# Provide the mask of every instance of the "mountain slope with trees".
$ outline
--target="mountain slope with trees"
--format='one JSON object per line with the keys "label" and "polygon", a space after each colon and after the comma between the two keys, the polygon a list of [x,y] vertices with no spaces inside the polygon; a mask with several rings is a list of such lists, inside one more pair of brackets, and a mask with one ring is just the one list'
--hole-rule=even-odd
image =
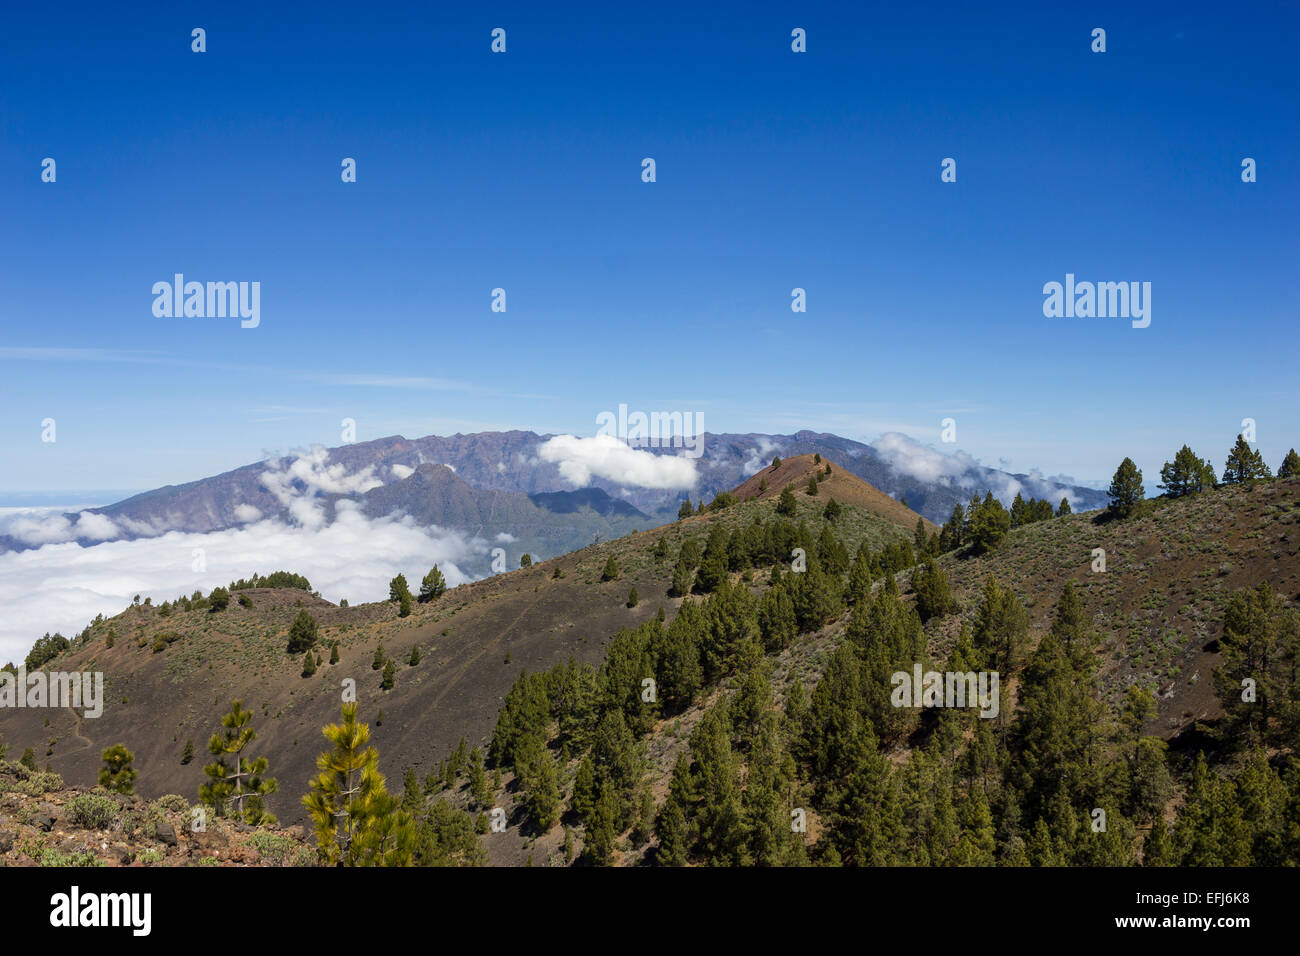
{"label": "mountain slope with trees", "polygon": [[[896,523],[825,494],[839,466],[815,460],[807,484],[742,500],[742,487],[682,510],[677,522],[416,601],[402,577],[385,604],[335,608],[301,589],[231,589],[241,600],[136,605],[62,646],[47,640],[48,668],[101,665],[110,675],[112,705],[98,722],[17,712],[2,719],[6,739],[28,747],[50,742],[45,759],[73,778],[91,773],[108,743],[124,739],[135,751],[141,792],[198,785],[181,745],[211,735],[233,697],[245,700],[280,791],[263,799],[281,820],[303,819],[294,802],[333,746],[333,761],[404,781],[400,799],[377,780],[356,819],[368,820],[362,862],[841,864],[1077,864],[1295,862],[1298,842],[1286,823],[1300,806],[1296,735],[1300,509],[1297,479],[1250,477],[1208,490],[1145,501],[1117,476],[1114,511],[1073,515],[1065,505],[976,495],[940,529]],[[970,709],[896,707],[890,675],[922,670],[1001,674],[1000,708],[989,720]],[[355,679],[360,715],[339,720],[340,677]],[[1236,699],[1247,676],[1258,685],[1250,707]],[[359,718],[371,738],[348,729]]]}

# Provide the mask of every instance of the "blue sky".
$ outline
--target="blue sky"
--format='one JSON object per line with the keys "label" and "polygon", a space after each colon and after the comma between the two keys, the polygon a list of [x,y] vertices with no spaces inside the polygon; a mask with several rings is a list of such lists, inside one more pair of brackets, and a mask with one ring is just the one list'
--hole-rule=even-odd
{"label": "blue sky", "polygon": [[[599,411],[630,407],[701,412],[708,431],[826,430],[866,441],[893,430],[937,444],[942,417],[958,420],[958,447],[995,466],[1105,479],[1128,454],[1152,477],[1183,441],[1220,465],[1243,418],[1254,417],[1269,465],[1300,442],[1296,289],[1300,75],[1294,66],[1297,5],[1071,4],[1068,9],[777,4],[606,6],[313,5],[309,15],[227,3],[6,10],[0,43],[0,490],[137,489],[194,479],[309,443],[339,444],[339,419],[355,418],[359,438],[512,428],[593,435]],[[179,272],[194,280],[261,282],[261,326],[249,330],[230,319],[154,317],[152,284]],[[1043,317],[1043,283],[1077,278],[1152,283],[1152,325],[1140,330],[1121,319]],[[790,312],[791,288],[807,289],[808,313]],[[206,28],[208,52],[190,52],[190,29]],[[489,52],[492,28],[507,29],[507,53]],[[807,29],[808,53],[790,52],[792,28]],[[340,182],[342,157],[357,159],[358,182]],[[957,183],[940,183],[942,158],[957,159]],[[1107,29],[1107,53],[1090,52],[1092,28]],[[506,288],[508,312],[490,312],[492,288]],[[1258,183],[1241,183],[1240,161],[1257,160]],[[57,160],[57,183],[39,181],[45,156]],[[657,160],[657,183],[640,182],[645,156]],[[56,419],[57,442],[40,441],[44,418]]]}

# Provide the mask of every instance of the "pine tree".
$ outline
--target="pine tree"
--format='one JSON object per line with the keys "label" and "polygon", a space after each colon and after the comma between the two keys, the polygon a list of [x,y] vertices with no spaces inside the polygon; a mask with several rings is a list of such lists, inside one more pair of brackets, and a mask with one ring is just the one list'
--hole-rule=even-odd
{"label": "pine tree", "polygon": [[327,725],[322,732],[333,748],[316,760],[319,772],[303,802],[312,819],[321,856],[328,865],[370,866],[409,866],[415,849],[416,829],[410,817],[386,791],[384,779],[378,768],[379,757],[373,747],[367,747],[370,735],[368,726],[357,720],[357,703],[347,703],[342,706],[343,723]]}
{"label": "pine tree", "polygon": [[631,835],[631,840],[635,846],[644,846],[649,840],[653,832],[656,809],[653,796],[648,788],[642,790],[638,809]]}
{"label": "pine tree", "polygon": [[487,806],[490,801],[491,794],[488,788],[488,781],[482,751],[476,745],[470,753],[469,758],[468,776],[470,788],[470,794],[480,807]]}
{"label": "pine tree", "polygon": [[446,590],[446,583],[445,578],[436,563],[422,580],[419,597],[419,603],[429,603],[440,597]]}
{"label": "pine tree", "polygon": [[1010,590],[1002,588],[991,574],[986,580],[972,632],[974,648],[983,655],[985,666],[1004,675],[1010,674],[1018,663],[1028,639],[1028,618],[1023,604]]}
{"label": "pine tree", "polygon": [[688,814],[693,802],[693,789],[688,760],[684,752],[679,752],[669,785],[669,793],[656,819],[656,830],[659,840],[656,862],[662,866],[684,866],[688,864],[692,842]]}
{"label": "pine tree", "polygon": [[619,576],[618,566],[612,553],[607,559],[601,573],[601,582],[607,582],[615,579]]}
{"label": "pine tree", "polygon": [[1141,472],[1131,458],[1126,457],[1118,467],[1107,492],[1110,502],[1109,508],[1112,514],[1120,518],[1125,518],[1132,515],[1144,497]]}
{"label": "pine tree", "polygon": [[1068,497],[1062,497],[1060,504],[1056,512],[1057,517],[1068,515],[1072,513],[1071,507]]}
{"label": "pine tree", "polygon": [[1257,479],[1272,477],[1271,472],[1258,451],[1250,448],[1243,435],[1239,434],[1226,462],[1222,478],[1223,484],[1240,484]]}
{"label": "pine tree", "polygon": [[400,596],[399,603],[399,617],[404,618],[410,616],[412,609],[410,593],[404,593]]}
{"label": "pine tree", "polygon": [[682,597],[689,593],[692,585],[694,575],[684,556],[680,557],[674,569],[668,594],[674,597]]}
{"label": "pine tree", "polygon": [[340,658],[338,641],[336,641],[331,643],[331,649],[329,661],[331,665],[339,663]]}
{"label": "pine tree", "polygon": [[313,653],[309,651],[304,656],[302,675],[305,678],[314,675],[317,669],[315,658]]}
{"label": "pine tree", "polygon": [[915,548],[918,554],[923,553],[926,549],[928,537],[926,530],[924,519],[918,516],[914,531],[914,542]]}
{"label": "pine tree", "polygon": [[420,663],[421,657],[418,645],[413,645],[411,653],[408,662],[408,666],[415,667]]}
{"label": "pine tree", "polygon": [[424,796],[419,784],[417,776],[413,767],[407,766],[404,771],[403,778],[403,794],[401,806],[404,811],[414,814],[422,808],[424,803]]}
{"label": "pine tree", "polygon": [[318,627],[314,618],[305,610],[301,610],[296,617],[290,630],[287,650],[289,654],[300,654],[312,648],[318,639]]}
{"label": "pine tree", "polygon": [[[1102,736],[1097,732],[1106,712],[1096,687],[1094,641],[1084,612],[1071,587],[1062,592],[1051,629],[1032,653],[1022,675],[1012,733],[1014,760],[1012,774],[1028,821],[1048,819],[1053,833],[1060,833],[1065,816],[1091,810],[1101,802],[1104,790]],[[1004,674],[1010,669],[997,664]]]}
{"label": "pine tree", "polygon": [[1169,831],[1162,814],[1157,816],[1143,846],[1143,867],[1168,867],[1177,865],[1176,856]]}
{"label": "pine tree", "polygon": [[389,596],[389,602],[399,602],[404,594],[409,600],[411,592],[403,573],[399,573],[390,581]]}
{"label": "pine tree", "polygon": [[668,549],[666,540],[664,536],[660,535],[657,541],[654,549],[652,553],[653,558],[657,561],[661,560],[667,556]]}
{"label": "pine tree", "polygon": [[[98,776],[99,785],[113,792],[128,795],[134,793],[134,783],[137,777],[137,771],[132,767],[134,756],[121,742],[106,748],[101,755],[104,765],[100,770]],[[33,755],[31,769],[35,769],[35,760]]]}
{"label": "pine tree", "polygon": [[1233,784],[1208,767],[1203,753],[1197,753],[1186,789],[1183,807],[1176,821],[1173,838],[1178,865],[1192,867],[1217,866],[1244,866],[1251,862],[1248,830],[1244,824],[1242,803],[1238,800]]}
{"label": "pine tree", "polygon": [[619,809],[614,794],[607,788],[601,788],[597,796],[587,827],[585,854],[594,865],[605,866],[611,862],[615,841],[620,831],[619,822]]}
{"label": "pine tree", "polygon": [[382,678],[380,686],[382,690],[390,690],[394,687],[395,681],[395,667],[394,663],[390,658],[386,663],[383,669]]}
{"label": "pine tree", "polygon": [[776,470],[781,466],[782,462],[779,456],[775,456],[772,461],[771,468],[772,470]]}
{"label": "pine tree", "polygon": [[1214,473],[1212,464],[1199,458],[1185,443],[1176,454],[1171,462],[1165,462],[1161,470],[1161,487],[1169,497],[1176,498],[1214,488]]}
{"label": "pine tree", "polygon": [[819,494],[818,484],[816,475],[814,474],[809,476],[809,478],[806,490],[806,494],[810,496],[815,496]]}
{"label": "pine tree", "polygon": [[779,497],[778,503],[775,510],[777,514],[787,517],[791,517],[795,515],[797,511],[797,504],[791,486],[787,485],[782,491]]}
{"label": "pine tree", "polygon": [[[207,750],[217,759],[203,768],[209,782],[199,787],[199,798],[201,803],[212,808],[219,817],[229,815],[251,825],[273,824],[275,818],[266,811],[264,798],[278,789],[277,780],[265,776],[268,766],[267,757],[249,758],[243,756],[244,748],[257,736],[251,724],[252,712],[242,708],[242,701],[237,699],[231,703],[231,711],[220,718],[224,731],[211,736]],[[233,757],[233,764],[226,758]]]}
{"label": "pine tree", "polygon": [[559,783],[559,771],[554,757],[546,746],[535,736],[529,736],[526,740],[522,749],[517,755],[515,765],[518,778],[525,793],[524,807],[540,833],[547,833],[559,820],[562,799]]}
{"label": "pine tree", "polygon": [[989,491],[975,509],[970,521],[969,540],[976,554],[983,554],[997,548],[1011,528],[1011,517],[1001,503]]}
{"label": "pine tree", "polygon": [[181,760],[181,765],[187,765],[193,760],[194,754],[194,747],[192,739],[187,739],[186,743],[183,749]]}
{"label": "pine tree", "polygon": [[860,547],[849,570],[847,592],[846,596],[849,603],[855,604],[870,596],[872,582],[871,557],[865,542]]}
{"label": "pine tree", "polygon": [[939,549],[941,553],[946,553],[961,547],[964,542],[965,515],[962,507],[960,503],[954,505],[953,511],[948,521],[943,525],[939,537]]}
{"label": "pine tree", "polygon": [[1027,506],[1020,492],[1017,491],[1010,510],[1010,527],[1013,529],[1018,528],[1027,523]]}
{"label": "pine tree", "polygon": [[520,564],[520,568],[526,568],[531,567],[533,563],[533,560],[530,553],[525,553],[521,555]]}
{"label": "pine tree", "polygon": [[627,608],[635,608],[639,603],[639,598],[637,590],[635,586],[633,586],[630,591],[627,601]]}
{"label": "pine tree", "polygon": [[372,670],[380,670],[388,659],[383,648],[382,641],[377,646],[372,662]]}
{"label": "pine tree", "polygon": [[589,818],[594,808],[596,790],[595,769],[590,753],[583,756],[576,771],[571,799],[571,809],[580,820],[585,821]]}
{"label": "pine tree", "polygon": [[678,519],[681,520],[693,515],[694,511],[689,498],[682,502],[678,512]]}
{"label": "pine tree", "polygon": [[793,602],[787,590],[783,587],[772,587],[764,594],[759,603],[758,620],[759,631],[765,648],[770,652],[777,652],[789,646],[794,640],[798,632],[797,618]]}
{"label": "pine tree", "polygon": [[927,557],[924,563],[913,572],[912,586],[916,596],[916,610],[922,621],[926,622],[949,611],[952,605],[952,599],[947,577],[931,557]]}
{"label": "pine tree", "polygon": [[897,788],[887,759],[879,751],[869,724],[864,723],[849,739],[850,746],[846,754],[844,783],[835,792],[830,817],[832,824],[830,840],[845,864],[860,866],[886,866],[898,863],[901,833],[903,826]]}
{"label": "pine tree", "polygon": [[[1295,665],[1300,656],[1300,612],[1286,606],[1266,581],[1253,590],[1242,591],[1229,596],[1224,613],[1223,634],[1218,646],[1222,661],[1212,674],[1214,688],[1227,715],[1221,735],[1242,749],[1273,743],[1282,745],[1289,735],[1272,723],[1278,717],[1288,723],[1296,721],[1296,700],[1300,697]],[[1245,686],[1253,688],[1252,700],[1243,700]]]}
{"label": "pine tree", "polygon": [[1280,465],[1277,474],[1278,478],[1290,478],[1300,476],[1300,457],[1294,448],[1291,448]]}

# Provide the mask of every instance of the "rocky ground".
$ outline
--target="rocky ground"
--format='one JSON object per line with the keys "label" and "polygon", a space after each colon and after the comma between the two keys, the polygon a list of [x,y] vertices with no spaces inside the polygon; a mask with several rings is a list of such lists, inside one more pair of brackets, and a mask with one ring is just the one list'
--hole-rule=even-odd
{"label": "rocky ground", "polygon": [[150,801],[134,795],[122,795],[100,788],[67,788],[59,774],[31,770],[22,764],[0,759],[0,866],[307,866],[316,864],[315,847],[301,827],[251,827],[241,823],[218,819],[207,813],[201,829],[195,830],[191,804],[175,793]]}

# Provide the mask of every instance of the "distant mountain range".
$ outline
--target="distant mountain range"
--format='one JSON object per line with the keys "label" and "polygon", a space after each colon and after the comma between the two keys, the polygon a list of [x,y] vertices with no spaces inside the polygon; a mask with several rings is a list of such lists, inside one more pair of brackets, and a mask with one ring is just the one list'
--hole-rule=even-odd
{"label": "distant mountain range", "polygon": [[[1035,475],[1013,474],[985,467],[963,455],[945,455],[897,434],[870,445],[826,433],[705,435],[702,456],[694,460],[695,483],[688,487],[644,487],[629,483],[623,474],[582,469],[586,486],[577,488],[562,456],[550,452],[554,437],[521,430],[409,439],[395,436],[258,462],[190,483],[151,490],[91,512],[111,519],[123,538],[145,537],[172,531],[211,532],[274,517],[293,523],[299,517],[295,507],[307,500],[330,521],[341,500],[350,498],[371,518],[402,512],[417,522],[504,541],[545,558],[672,520],[684,498],[711,500],[718,492],[736,487],[776,457],[820,453],[937,524],[947,520],[955,505],[989,489],[1007,504],[1018,493],[1057,501],[1067,496],[1076,512],[1104,506],[1104,492]],[[0,536],[0,551],[32,547],[31,542]],[[680,455],[680,448],[645,448],[652,455]]]}

